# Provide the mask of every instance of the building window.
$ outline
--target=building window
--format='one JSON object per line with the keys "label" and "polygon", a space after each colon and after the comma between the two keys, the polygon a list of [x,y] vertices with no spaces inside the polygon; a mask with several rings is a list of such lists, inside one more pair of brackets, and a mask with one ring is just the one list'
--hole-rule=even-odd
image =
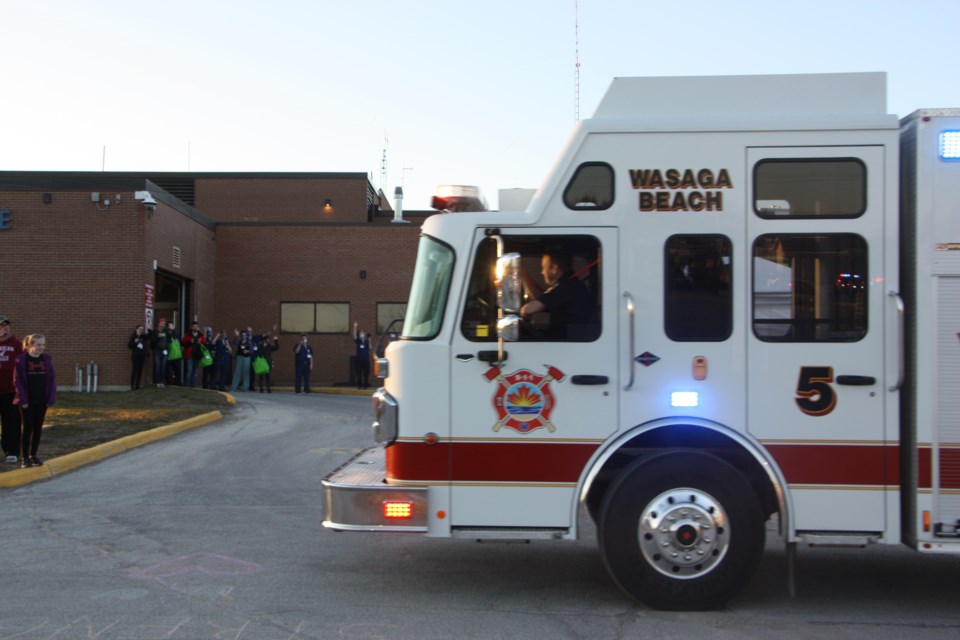
{"label": "building window", "polygon": [[580,165],[568,184],[563,194],[564,204],[569,208],[575,210],[601,210],[609,208],[612,204],[614,199],[614,173],[612,167],[605,163],[590,162]]}
{"label": "building window", "polygon": [[285,333],[349,333],[349,303],[298,303],[281,303],[281,331]]}
{"label": "building window", "polygon": [[664,320],[665,332],[670,339],[676,341],[724,341],[732,334],[732,244],[728,238],[718,235],[679,235],[668,238],[665,248],[665,283]]}
{"label": "building window", "polygon": [[860,160],[852,158],[830,158],[826,159],[770,159],[759,162],[754,169],[754,210],[761,218],[851,218],[861,216],[866,209],[866,167]]}
{"label": "building window", "polygon": [[866,241],[860,235],[844,233],[840,234],[771,234],[758,237],[753,246],[753,331],[758,339],[769,342],[851,342],[861,340],[867,332],[868,256]]}
{"label": "building window", "polygon": [[390,330],[399,333],[402,328],[402,320],[406,317],[407,303],[391,303],[377,303],[376,335],[381,335],[386,333],[391,324],[398,320],[400,321]]}
{"label": "building window", "polygon": [[350,333],[350,328],[349,318],[350,316],[350,307],[349,303],[316,303],[316,333]]}

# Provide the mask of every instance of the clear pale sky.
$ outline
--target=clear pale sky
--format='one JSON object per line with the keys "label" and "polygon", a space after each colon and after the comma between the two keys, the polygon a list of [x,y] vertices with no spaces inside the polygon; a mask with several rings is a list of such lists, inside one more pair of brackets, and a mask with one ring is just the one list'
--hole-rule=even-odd
{"label": "clear pale sky", "polygon": [[[406,209],[426,209],[436,184],[479,185],[491,207],[497,207],[497,189],[539,187],[575,123],[576,14],[579,25],[579,117],[589,118],[613,77],[879,71],[888,72],[888,110],[902,117],[918,108],[960,107],[957,22],[960,0],[810,0],[799,2],[728,0],[673,2],[579,0],[577,13],[574,0],[259,0],[0,0],[0,170],[364,172],[390,196],[403,183]],[[384,148],[387,161],[387,183],[380,181]]]}

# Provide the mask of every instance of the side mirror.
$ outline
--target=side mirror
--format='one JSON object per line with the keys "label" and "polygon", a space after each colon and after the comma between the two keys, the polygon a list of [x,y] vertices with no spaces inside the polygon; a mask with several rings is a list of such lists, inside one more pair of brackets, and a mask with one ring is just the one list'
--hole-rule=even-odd
{"label": "side mirror", "polygon": [[499,319],[497,325],[497,332],[498,338],[506,342],[514,342],[519,340],[521,319],[516,314]]}
{"label": "side mirror", "polygon": [[517,314],[521,306],[522,292],[522,284],[520,270],[520,263],[521,257],[519,253],[508,253],[497,259],[496,268],[497,303],[505,314]]}

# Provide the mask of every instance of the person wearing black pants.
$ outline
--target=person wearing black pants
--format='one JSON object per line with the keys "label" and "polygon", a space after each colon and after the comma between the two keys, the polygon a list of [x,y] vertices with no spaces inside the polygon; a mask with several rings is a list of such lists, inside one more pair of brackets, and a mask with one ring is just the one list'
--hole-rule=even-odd
{"label": "person wearing black pants", "polygon": [[353,322],[353,336],[355,344],[355,370],[357,389],[365,389],[369,387],[371,347],[370,338],[364,331],[358,331],[358,322]]}
{"label": "person wearing black pants", "polygon": [[22,425],[21,432],[20,467],[26,468],[43,464],[37,456],[44,420],[48,407],[55,405],[56,391],[56,384],[54,368],[50,356],[45,353],[45,337],[40,334],[32,334],[25,339],[24,344],[25,352],[17,358],[14,379],[16,394],[14,402],[20,408]]}
{"label": "person wearing black pants", "polygon": [[4,455],[3,460],[7,463],[13,464],[17,462],[20,454],[20,441],[21,421],[20,410],[13,402],[15,397],[14,374],[17,357],[23,353],[22,342],[14,336],[10,319],[5,315],[0,314],[0,441]]}
{"label": "person wearing black pants", "polygon": [[171,328],[167,324],[165,319],[161,318],[158,322],[158,326],[156,330],[151,332],[150,336],[153,355],[153,380],[155,385],[159,388],[164,388],[167,381],[169,347],[174,335]]}
{"label": "person wearing black pants", "polygon": [[[215,363],[202,367],[201,381],[203,389],[210,389],[215,388],[217,379],[216,376],[216,361]],[[201,340],[212,356],[215,350],[215,338],[211,327],[207,327],[204,336]]]}
{"label": "person wearing black pants", "polygon": [[259,349],[259,355],[265,358],[270,368],[264,373],[258,374],[259,390],[261,394],[266,390],[267,393],[272,393],[271,384],[271,372],[273,367],[272,356],[272,352],[279,350],[279,342],[278,337],[274,332],[272,342],[268,333],[257,337],[257,342]]}
{"label": "person wearing black pants", "polygon": [[142,373],[145,362],[146,350],[148,337],[145,332],[143,325],[137,325],[136,329],[128,342],[128,347],[131,351],[131,369],[130,386],[131,390],[142,389]]}
{"label": "person wearing black pants", "polygon": [[307,335],[303,333],[300,341],[294,346],[295,358],[295,393],[300,394],[302,385],[304,393],[310,394],[310,377],[313,366],[313,352],[312,348],[308,343]]}
{"label": "person wearing black pants", "polygon": [[226,387],[229,385],[232,360],[232,345],[226,331],[222,329],[213,346],[214,356],[214,364],[211,366],[215,368],[214,376],[212,382],[212,387],[222,391],[226,391]]}

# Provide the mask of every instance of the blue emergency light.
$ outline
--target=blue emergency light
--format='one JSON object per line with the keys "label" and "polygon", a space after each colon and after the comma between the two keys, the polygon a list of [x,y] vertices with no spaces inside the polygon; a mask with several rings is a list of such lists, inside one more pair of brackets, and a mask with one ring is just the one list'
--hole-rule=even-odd
{"label": "blue emergency light", "polygon": [[960,161],[960,131],[943,131],[940,135],[939,154],[941,159],[949,161]]}

